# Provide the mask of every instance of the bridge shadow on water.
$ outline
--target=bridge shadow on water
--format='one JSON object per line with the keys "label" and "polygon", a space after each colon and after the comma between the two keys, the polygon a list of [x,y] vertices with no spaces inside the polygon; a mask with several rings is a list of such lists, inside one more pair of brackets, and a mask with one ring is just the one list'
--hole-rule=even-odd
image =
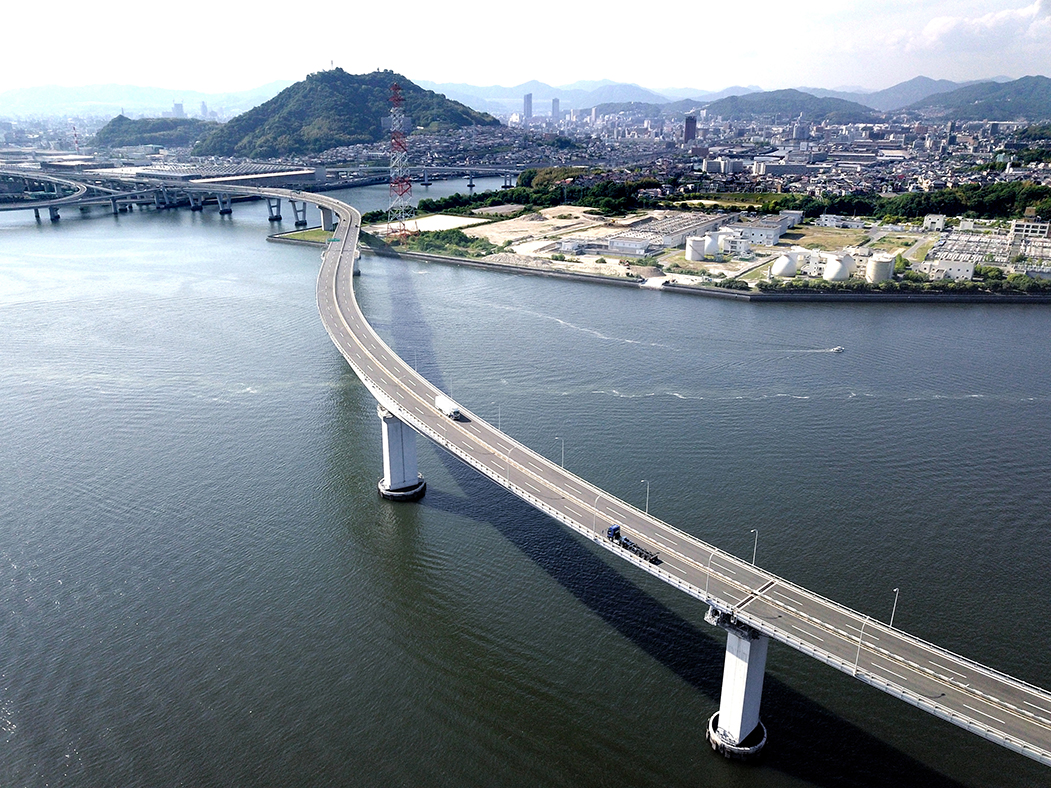
{"label": "bridge shadow on water", "polygon": [[[717,628],[698,628],[615,570],[579,537],[442,450],[437,454],[465,495],[450,494],[431,488],[419,504],[494,527],[513,545],[619,633],[712,700],[712,711],[716,710],[721,689],[725,639]],[[928,788],[963,788],[961,784],[880,740],[768,674],[764,686],[761,716],[771,735],[760,760],[764,766],[817,786],[858,786],[880,788],[890,785],[922,785]],[[419,281],[401,261],[383,261],[389,268],[393,298],[391,331],[395,348],[418,347],[426,364],[419,371],[441,389],[445,388],[433,348],[432,335],[422,316],[414,284]],[[480,506],[477,502],[501,495],[497,515],[492,505]],[[815,664],[817,670],[834,670],[826,666]]]}

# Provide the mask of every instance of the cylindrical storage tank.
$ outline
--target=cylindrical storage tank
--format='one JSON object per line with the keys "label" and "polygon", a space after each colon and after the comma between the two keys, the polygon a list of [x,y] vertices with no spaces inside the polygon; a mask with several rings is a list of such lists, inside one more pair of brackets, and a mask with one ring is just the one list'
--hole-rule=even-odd
{"label": "cylindrical storage tank", "polygon": [[718,234],[707,234],[704,239],[704,252],[705,256],[715,257],[720,253],[719,246],[719,238]]}
{"label": "cylindrical storage tank", "polygon": [[686,260],[696,262],[704,259],[705,238],[701,237],[688,237],[686,240]]}
{"label": "cylindrical storage tank", "polygon": [[839,257],[831,257],[825,264],[823,271],[823,278],[828,281],[846,281],[849,277],[849,269]]}
{"label": "cylindrical storage tank", "polygon": [[772,264],[770,272],[772,276],[779,277],[794,277],[797,272],[796,262],[788,255],[781,255]]}
{"label": "cylindrical storage tank", "polygon": [[894,269],[894,258],[882,258],[874,257],[869,259],[866,268],[866,281],[873,283],[888,280],[893,277]]}

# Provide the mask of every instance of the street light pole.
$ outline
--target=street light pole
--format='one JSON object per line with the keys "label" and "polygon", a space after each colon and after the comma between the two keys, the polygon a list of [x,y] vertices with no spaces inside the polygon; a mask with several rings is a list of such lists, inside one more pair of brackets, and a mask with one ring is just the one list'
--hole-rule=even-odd
{"label": "street light pole", "polygon": [[645,511],[648,515],[648,509],[650,493],[650,481],[643,479],[639,481],[646,484],[646,496]]}
{"label": "street light pole", "polygon": [[895,595],[889,624],[890,628],[893,628],[894,617],[896,612],[896,607],[898,602],[899,588],[895,587],[893,590]]}
{"label": "street light pole", "polygon": [[709,591],[711,572],[711,564],[715,554],[713,550],[710,554],[709,562],[708,563],[706,573],[705,600],[707,603],[710,599],[709,595]]}
{"label": "street light pole", "polygon": [[758,534],[758,529],[751,529],[749,531],[755,535],[754,540],[753,551],[752,564],[754,567],[756,560]]}

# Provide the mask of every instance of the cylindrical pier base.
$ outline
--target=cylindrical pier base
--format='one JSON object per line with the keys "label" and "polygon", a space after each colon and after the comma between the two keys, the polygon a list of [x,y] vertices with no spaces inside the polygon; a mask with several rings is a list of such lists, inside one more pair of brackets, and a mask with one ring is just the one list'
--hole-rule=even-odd
{"label": "cylindrical pier base", "polygon": [[709,720],[706,734],[706,738],[713,750],[727,758],[737,760],[751,760],[758,755],[766,743],[767,739],[767,732],[761,720],[755,729],[740,743],[733,743],[718,727],[719,712],[715,712]]}
{"label": "cylindrical pier base", "polygon": [[385,481],[382,477],[378,482],[377,487],[380,496],[388,500],[397,501],[410,502],[422,498],[426,490],[426,482],[421,474],[418,474],[418,484],[411,487],[397,490],[391,490],[385,486]]}

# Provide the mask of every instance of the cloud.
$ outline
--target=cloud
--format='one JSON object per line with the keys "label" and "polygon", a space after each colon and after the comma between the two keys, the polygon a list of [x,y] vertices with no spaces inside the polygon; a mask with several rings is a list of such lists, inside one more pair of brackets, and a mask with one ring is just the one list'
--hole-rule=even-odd
{"label": "cloud", "polygon": [[1051,45],[1051,0],[1037,0],[1030,5],[1020,8],[993,11],[980,16],[940,16],[932,18],[918,33],[900,32],[892,38],[908,52],[925,51],[949,51],[961,54],[971,52],[988,52],[1010,45],[1043,43]]}

